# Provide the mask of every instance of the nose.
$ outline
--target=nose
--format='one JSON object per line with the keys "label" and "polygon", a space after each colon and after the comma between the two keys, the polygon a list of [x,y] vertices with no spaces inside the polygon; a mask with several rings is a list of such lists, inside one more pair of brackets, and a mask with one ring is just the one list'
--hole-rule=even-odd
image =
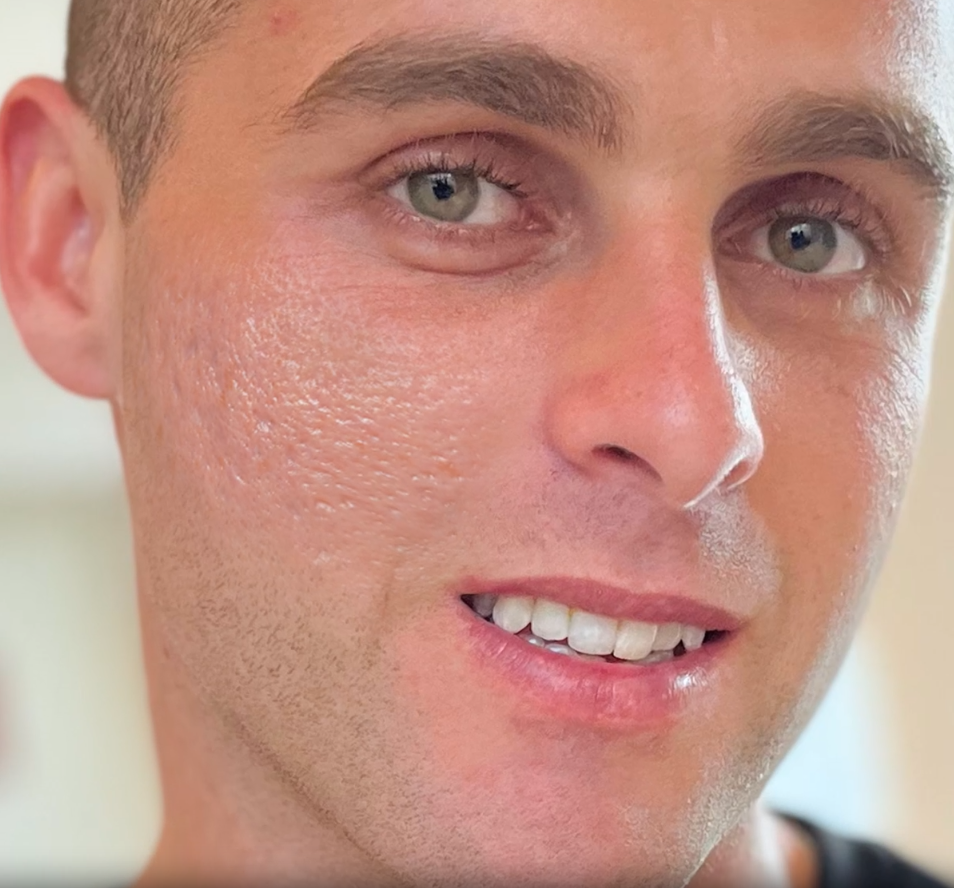
{"label": "nose", "polygon": [[550,444],[576,469],[611,483],[636,483],[656,486],[658,495],[678,509],[691,509],[714,493],[731,491],[751,479],[763,457],[764,440],[747,386],[737,367],[739,342],[730,331],[707,244],[690,245],[678,236],[652,250],[619,249],[568,301],[578,307],[560,356],[555,380],[545,414]]}

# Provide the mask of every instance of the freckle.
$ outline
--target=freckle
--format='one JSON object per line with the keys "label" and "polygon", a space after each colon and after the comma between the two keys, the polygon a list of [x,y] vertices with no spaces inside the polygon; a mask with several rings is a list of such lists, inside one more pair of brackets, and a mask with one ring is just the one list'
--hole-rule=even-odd
{"label": "freckle", "polygon": [[277,37],[281,37],[286,35],[294,29],[300,22],[300,14],[297,10],[286,7],[279,7],[271,12],[270,17],[270,29],[273,36]]}

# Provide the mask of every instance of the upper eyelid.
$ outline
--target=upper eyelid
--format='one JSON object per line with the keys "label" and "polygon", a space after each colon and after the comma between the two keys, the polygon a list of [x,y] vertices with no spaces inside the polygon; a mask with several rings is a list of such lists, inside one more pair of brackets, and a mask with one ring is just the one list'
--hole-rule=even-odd
{"label": "upper eyelid", "polygon": [[[863,208],[848,207],[837,199],[829,198],[819,199],[791,199],[781,201],[773,207],[734,214],[731,221],[713,233],[716,242],[730,245],[729,254],[738,254],[738,242],[748,234],[762,230],[776,221],[789,215],[806,215],[825,219],[841,226],[860,241],[872,262],[885,262],[896,250],[896,239],[892,226],[875,210],[869,210],[862,218],[860,214],[865,212]],[[852,214],[855,208],[859,213],[858,217]]]}
{"label": "upper eyelid", "polygon": [[[555,190],[542,164],[541,152],[508,135],[467,133],[439,137],[401,146],[374,162],[363,183],[380,199],[386,199],[392,219],[419,223],[422,231],[438,236],[449,236],[454,232],[477,241],[491,239],[509,228],[516,233],[554,233],[561,224],[563,196]],[[523,224],[472,224],[440,221],[418,213],[388,192],[410,175],[428,169],[471,170],[507,192],[519,205]]]}
{"label": "upper eyelid", "polygon": [[890,218],[874,195],[830,176],[814,171],[805,171],[752,183],[738,190],[726,201],[713,223],[713,233],[730,231],[744,225],[751,225],[754,218],[770,219],[773,214],[802,213],[821,217],[841,224],[863,237],[877,253],[884,254],[895,248],[896,232]]}
{"label": "upper eyelid", "polygon": [[429,157],[445,160],[453,167],[482,166],[492,165],[495,169],[509,170],[513,178],[528,179],[533,177],[536,157],[528,157],[533,151],[527,146],[521,146],[518,140],[505,134],[491,132],[485,133],[465,132],[436,137],[404,145],[387,153],[372,164],[370,172],[362,174],[363,179],[377,180],[379,187],[386,187],[386,176],[392,175],[391,185],[400,180],[400,174],[394,175],[395,171],[408,168],[416,161],[426,166],[420,158]]}
{"label": "upper eyelid", "polygon": [[[481,175],[488,166],[494,175],[485,177],[548,216],[550,206],[559,214],[558,204],[572,204],[573,199],[559,192],[566,189],[553,190],[554,180],[549,173],[548,152],[505,132],[463,132],[439,136],[405,144],[390,151],[372,164],[372,183],[375,190],[386,191],[413,173],[428,169],[475,169]],[[729,197],[713,221],[713,237],[722,241],[766,223],[786,212],[801,212],[822,217],[842,225],[858,237],[873,259],[883,258],[894,250],[896,237],[890,221],[875,201],[847,183],[821,172],[808,170],[770,178],[744,186]],[[446,228],[449,224],[421,217],[427,223]],[[734,206],[734,211],[726,217],[726,210]]]}
{"label": "upper eyelid", "polygon": [[482,164],[476,161],[464,163],[456,163],[445,154],[436,162],[425,162],[417,163],[410,161],[394,170],[390,178],[385,183],[383,187],[390,188],[413,175],[430,170],[442,172],[466,172],[473,174],[518,196],[525,196],[521,191],[520,183],[509,182],[501,175],[497,171],[496,167],[488,163]]}

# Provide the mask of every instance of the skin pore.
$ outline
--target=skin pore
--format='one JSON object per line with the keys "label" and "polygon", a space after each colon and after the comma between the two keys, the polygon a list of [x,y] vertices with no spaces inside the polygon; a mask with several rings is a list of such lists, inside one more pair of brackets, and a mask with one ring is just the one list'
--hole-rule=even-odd
{"label": "skin pore", "polygon": [[[923,415],[948,228],[949,148],[953,122],[950,14],[935,2],[702,0],[675,4],[601,0],[326,0],[253,0],[181,81],[173,140],[131,218],[124,218],[110,154],[58,83],[31,79],[10,94],[1,121],[0,270],[12,312],[32,356],[63,386],[112,402],[133,513],[145,652],[166,803],[166,827],[144,882],[624,886],[814,885],[813,854],[796,832],[755,807],[761,788],[812,713],[846,651],[891,532]],[[456,592],[466,582],[538,576],[587,578],[648,594],[677,591],[739,618],[717,677],[672,724],[634,729],[557,719],[494,679],[468,644]],[[821,272],[795,272],[778,261],[778,221],[821,224],[837,247]],[[420,176],[439,172],[478,190],[474,223],[429,220]]]}

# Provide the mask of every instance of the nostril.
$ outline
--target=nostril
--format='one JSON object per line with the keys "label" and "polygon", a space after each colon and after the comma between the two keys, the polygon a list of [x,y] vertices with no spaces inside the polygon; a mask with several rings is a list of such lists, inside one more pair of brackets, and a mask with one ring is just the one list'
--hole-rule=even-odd
{"label": "nostril", "polygon": [[599,454],[603,454],[621,462],[637,465],[642,468],[657,480],[661,480],[661,476],[646,460],[630,451],[618,445],[602,445],[594,449]]}

